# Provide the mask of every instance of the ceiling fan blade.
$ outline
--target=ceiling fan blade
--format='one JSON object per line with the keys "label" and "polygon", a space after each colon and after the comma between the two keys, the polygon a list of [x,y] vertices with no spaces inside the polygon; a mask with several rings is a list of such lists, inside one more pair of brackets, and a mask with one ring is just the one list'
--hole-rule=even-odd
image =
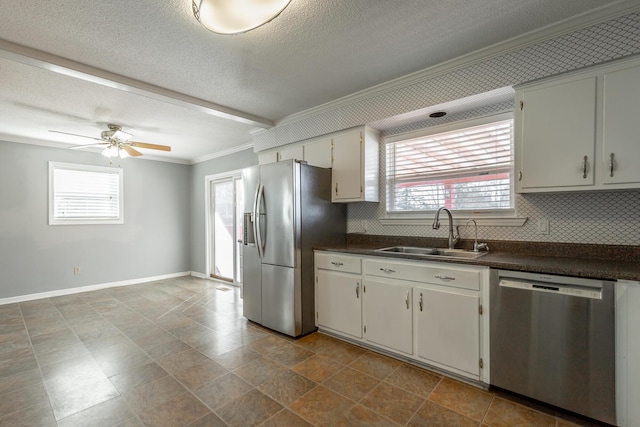
{"label": "ceiling fan blade", "polygon": [[123,149],[131,156],[133,157],[140,156],[143,154],[141,153],[130,146],[131,145],[126,144],[122,144],[121,147]]}
{"label": "ceiling fan blade", "polygon": [[96,140],[101,141],[104,139],[98,138],[82,135],[65,132],[53,130],[49,130],[49,132],[56,133],[58,133],[68,135],[79,137],[87,138]]}
{"label": "ceiling fan blade", "polygon": [[150,149],[166,151],[171,151],[171,147],[169,146],[153,144],[146,143],[140,142],[129,141],[128,144],[129,144],[133,147]]}
{"label": "ceiling fan blade", "polygon": [[68,148],[72,149],[80,149],[89,147],[93,147],[101,145],[107,145],[110,143],[105,141],[105,142],[96,143],[84,145],[79,145],[71,147]]}

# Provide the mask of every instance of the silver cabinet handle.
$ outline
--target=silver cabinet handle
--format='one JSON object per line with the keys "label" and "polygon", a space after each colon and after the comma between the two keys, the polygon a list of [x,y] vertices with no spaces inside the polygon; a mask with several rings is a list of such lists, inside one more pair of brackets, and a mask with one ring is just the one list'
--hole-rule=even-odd
{"label": "silver cabinet handle", "polygon": [[342,262],[331,261],[331,264],[337,267],[340,267],[344,265]]}
{"label": "silver cabinet handle", "polygon": [[420,293],[419,302],[419,308],[422,313],[423,310],[423,293]]}
{"label": "silver cabinet handle", "polygon": [[358,300],[359,297],[359,281],[356,285],[356,296]]}
{"label": "silver cabinet handle", "polygon": [[433,276],[437,279],[446,280],[456,280],[455,276],[445,276],[437,274]]}
{"label": "silver cabinet handle", "polygon": [[583,170],[583,178],[586,179],[587,177],[588,158],[586,155],[585,155],[583,159],[582,172]]}
{"label": "silver cabinet handle", "polygon": [[609,169],[610,167],[610,177],[613,177],[614,175],[614,165],[615,167],[614,158],[614,153],[611,153],[610,156]]}
{"label": "silver cabinet handle", "polygon": [[409,295],[410,291],[407,291],[405,299],[406,307],[408,309],[410,308],[409,301]]}
{"label": "silver cabinet handle", "polygon": [[392,269],[382,268],[379,269],[379,270],[385,273],[390,274],[395,273],[396,271]]}
{"label": "silver cabinet handle", "polygon": [[522,179],[523,175],[521,171],[518,173],[518,181],[522,181]]}

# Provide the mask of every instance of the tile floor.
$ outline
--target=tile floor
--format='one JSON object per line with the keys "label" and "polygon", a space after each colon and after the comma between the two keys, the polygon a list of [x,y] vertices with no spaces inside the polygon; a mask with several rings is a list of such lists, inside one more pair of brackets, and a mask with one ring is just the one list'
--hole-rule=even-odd
{"label": "tile floor", "polygon": [[212,281],[184,277],[174,279],[0,306],[0,426],[322,426],[563,426],[588,425],[584,422],[546,409],[540,411],[521,405],[507,396],[481,390],[431,372],[317,333],[295,340],[271,332],[244,320],[238,290]]}

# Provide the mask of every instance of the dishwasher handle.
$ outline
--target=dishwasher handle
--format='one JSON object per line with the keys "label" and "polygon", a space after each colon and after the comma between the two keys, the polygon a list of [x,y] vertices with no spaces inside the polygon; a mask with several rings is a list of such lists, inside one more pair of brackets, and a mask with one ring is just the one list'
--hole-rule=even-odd
{"label": "dishwasher handle", "polygon": [[602,299],[602,288],[584,287],[573,285],[568,285],[555,283],[541,282],[522,280],[516,280],[501,278],[499,281],[499,286],[527,291],[559,294],[569,296],[596,299]]}

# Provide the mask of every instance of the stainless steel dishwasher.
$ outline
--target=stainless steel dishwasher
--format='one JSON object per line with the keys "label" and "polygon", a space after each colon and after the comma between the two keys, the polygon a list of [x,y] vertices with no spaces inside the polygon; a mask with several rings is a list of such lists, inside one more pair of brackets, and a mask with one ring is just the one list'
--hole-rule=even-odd
{"label": "stainless steel dishwasher", "polygon": [[552,275],[499,270],[492,270],[490,292],[490,337],[491,385],[510,391],[611,424],[616,424],[615,401],[615,313],[614,282]]}

